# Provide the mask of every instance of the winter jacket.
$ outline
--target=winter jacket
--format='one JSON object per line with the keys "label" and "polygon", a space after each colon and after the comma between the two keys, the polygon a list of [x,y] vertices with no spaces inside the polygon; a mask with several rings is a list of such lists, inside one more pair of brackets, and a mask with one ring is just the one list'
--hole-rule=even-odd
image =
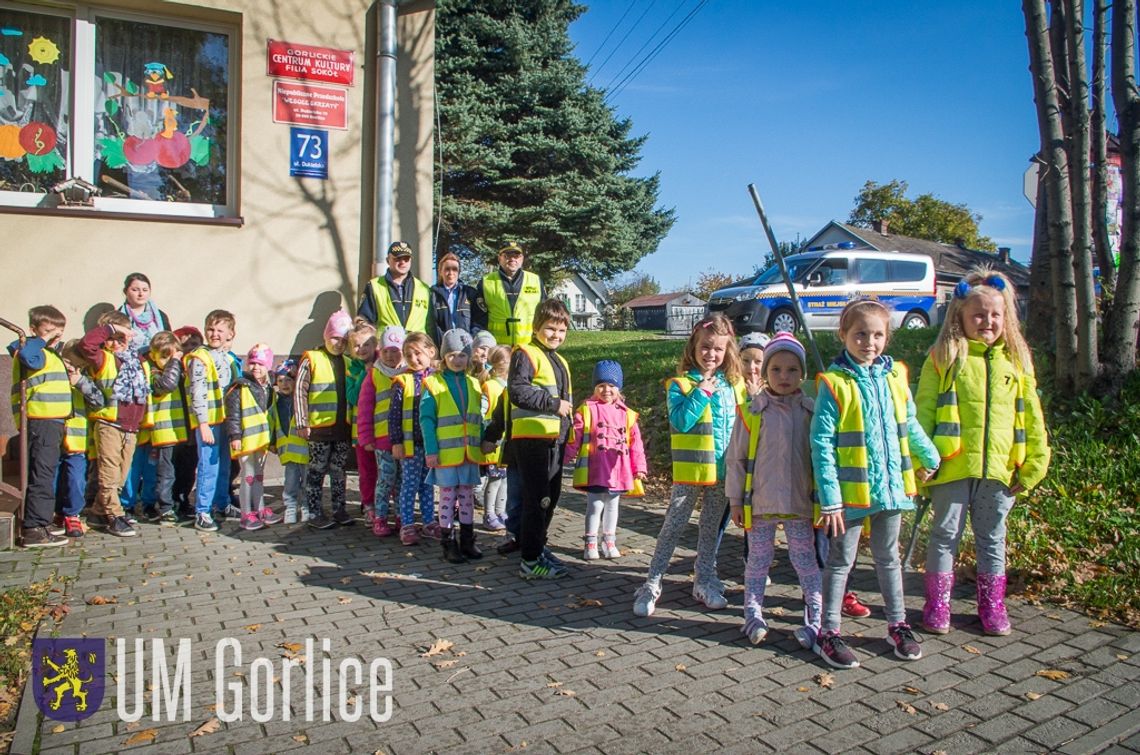
{"label": "winter jacket", "polygon": [[810,431],[814,402],[800,391],[787,396],[778,396],[765,389],[760,392],[743,411],[761,415],[760,436],[752,469],[752,491],[745,490],[750,440],[750,433],[743,417],[737,415],[726,458],[726,494],[732,506],[741,506],[750,496],[753,517],[774,516],[808,519],[812,516],[812,477]]}
{"label": "winter jacket", "polygon": [[[992,479],[1010,486],[1016,471],[1017,481],[1027,489],[1036,486],[1045,476],[1051,456],[1042,410],[1034,376],[1030,374],[1021,375],[1025,385],[1026,459],[1018,470],[1012,456],[1015,403],[1017,396],[1018,373],[1002,344],[987,347],[984,343],[971,340],[965,363],[954,379],[961,424],[962,452],[944,460],[936,476],[927,485],[936,485],[967,478]],[[936,424],[935,417],[943,376],[933,357],[928,357],[922,368],[917,395],[918,419],[925,431],[933,436]]]}
{"label": "winter jacket", "polygon": [[[901,456],[893,404],[886,376],[895,364],[890,356],[879,356],[870,367],[859,366],[843,351],[830,367],[855,382],[859,393],[863,415],[871,504],[869,508],[844,507],[838,479],[837,449],[837,435],[839,428],[839,408],[834,398],[826,388],[818,390],[811,430],[812,457],[815,482],[822,513],[833,513],[843,509],[847,520],[854,520],[883,511],[913,509],[913,502],[904,489]],[[917,420],[915,405],[907,390],[907,436],[914,465],[930,470],[937,469],[940,461],[937,450]]]}
{"label": "winter jacket", "polygon": [[[723,481],[725,473],[725,457],[731,436],[737,409],[736,392],[720,370],[712,376],[717,385],[712,395],[697,387],[686,395],[674,381],[669,384],[667,398],[671,430],[675,432],[689,432],[699,420],[706,406],[711,406],[714,445],[717,467],[717,478]],[[691,370],[684,376],[698,385],[703,378],[699,371]]]}
{"label": "winter jacket", "polygon": [[262,385],[248,373],[243,373],[227,390],[224,396],[225,410],[225,418],[224,423],[227,437],[231,440],[240,440],[242,436],[241,419],[242,415],[240,393],[240,387],[244,386],[249,388],[255,401],[260,409],[267,413],[273,401],[274,393],[270,384]]}
{"label": "winter jacket", "polygon": [[603,488],[609,491],[629,491],[633,489],[635,477],[647,471],[646,459],[639,426],[636,421],[629,430],[628,444],[626,437],[627,416],[630,409],[620,400],[608,404],[592,398],[582,403],[574,415],[572,436],[567,446],[565,463],[572,466],[580,450],[584,429],[584,411],[591,414],[590,428],[592,448],[589,457],[587,488]]}

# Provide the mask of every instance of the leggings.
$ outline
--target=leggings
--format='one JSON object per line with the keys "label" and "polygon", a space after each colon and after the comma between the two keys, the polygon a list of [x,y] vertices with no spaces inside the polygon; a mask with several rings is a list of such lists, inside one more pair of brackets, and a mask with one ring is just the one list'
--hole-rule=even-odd
{"label": "leggings", "polygon": [[378,472],[375,452],[364,449],[361,445],[355,445],[354,450],[357,463],[359,488],[362,508],[369,509],[374,507],[376,498],[376,491]]}
{"label": "leggings", "polygon": [[266,457],[266,451],[262,450],[248,454],[240,459],[239,503],[243,516],[259,511],[262,507],[264,486],[264,468]]}
{"label": "leggings", "polygon": [[306,499],[311,518],[323,514],[322,491],[325,474],[329,476],[332,508],[334,513],[344,511],[346,504],[346,480],[345,467],[351,448],[351,441],[309,441],[309,460],[306,475]]}
{"label": "leggings", "polygon": [[435,520],[434,493],[433,486],[426,482],[428,470],[425,460],[425,453],[422,446],[416,446],[413,455],[400,461],[401,475],[401,484],[399,501],[401,522],[402,527],[414,524],[416,496],[419,500],[422,524],[427,525]]}
{"label": "leggings", "polygon": [[647,582],[657,587],[667,569],[683,528],[688,522],[697,499],[704,497],[699,522],[697,553],[695,568],[695,579],[697,583],[717,579],[716,557],[720,534],[720,522],[725,508],[728,504],[722,484],[700,486],[675,483],[650,565]]}
{"label": "leggings", "polygon": [[502,476],[494,477],[489,473],[484,484],[482,502],[485,516],[494,515],[501,520],[506,518],[507,498],[507,480],[505,470],[502,470]]}
{"label": "leggings", "polygon": [[951,572],[958,545],[965,528],[967,512],[974,534],[978,574],[1005,574],[1005,560],[1006,519],[1013,506],[1015,498],[1004,484],[996,480],[969,478],[931,487],[931,495],[934,519],[927,548],[926,573]]}
{"label": "leggings", "polygon": [[[753,522],[752,528],[747,534],[749,553],[745,571],[744,630],[747,634],[757,627],[766,625],[762,613],[767,576],[773,559],[777,520],[761,520]],[[818,630],[820,624],[822,600],[822,577],[816,559],[813,529],[811,520],[782,520],[787,540],[790,560],[796,572],[805,600],[804,624]]]}
{"label": "leggings", "polygon": [[620,493],[603,493],[587,492],[586,497],[587,507],[586,514],[585,535],[588,542],[592,540],[596,542],[600,524],[603,537],[607,536],[612,540],[616,532],[620,497]]}
{"label": "leggings", "polygon": [[391,450],[384,450],[377,448],[375,452],[375,460],[377,471],[374,494],[374,512],[376,516],[387,519],[389,513],[390,505],[395,502],[398,506],[400,490],[400,464],[393,456]]}
{"label": "leggings", "polygon": [[468,525],[473,524],[474,508],[473,485],[460,485],[458,486],[440,487],[440,499],[439,520],[441,528],[445,532],[451,529],[457,504],[458,502],[458,517],[460,524]]}
{"label": "leggings", "polygon": [[[901,511],[879,511],[871,516],[870,544],[880,591],[884,599],[886,616],[889,626],[906,620],[898,542],[901,519]],[[839,632],[840,626],[840,612],[849,573],[856,561],[861,531],[862,520],[846,521],[846,530],[843,534],[830,538],[828,560],[823,579],[823,630]]]}

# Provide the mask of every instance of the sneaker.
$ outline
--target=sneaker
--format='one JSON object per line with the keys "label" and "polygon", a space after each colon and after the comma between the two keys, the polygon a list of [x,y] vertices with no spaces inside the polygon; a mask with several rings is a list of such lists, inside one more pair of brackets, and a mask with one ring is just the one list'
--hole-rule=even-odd
{"label": "sneaker", "polygon": [[809,650],[813,649],[817,640],[817,630],[811,626],[802,626],[794,630],[793,635],[802,648]]}
{"label": "sneaker", "polygon": [[46,528],[50,534],[57,536],[63,536],[66,532],[66,526],[64,522],[64,517],[60,514],[56,514],[53,518],[53,520]]}
{"label": "sneaker", "polygon": [[231,518],[240,519],[242,515],[241,509],[231,503],[232,504],[228,504],[222,512],[222,518]]}
{"label": "sneaker", "polygon": [[300,510],[299,515],[299,521],[303,523],[307,523],[312,517],[311,513],[307,507],[305,507]]}
{"label": "sneaker", "polygon": [[36,548],[57,547],[67,545],[68,539],[52,534],[47,527],[34,527],[30,528],[22,528],[20,546],[26,549]]}
{"label": "sneaker", "polygon": [[399,533],[401,544],[407,546],[419,544],[420,538],[419,534],[413,525],[408,525],[400,528]]}
{"label": "sneaker", "polygon": [[172,508],[167,508],[169,509],[160,510],[159,523],[169,523],[173,524],[178,522],[178,517]]}
{"label": "sneaker", "polygon": [[298,521],[298,512],[296,507],[286,507],[284,515],[284,523],[289,524],[296,524]]}
{"label": "sneaker", "polygon": [[423,535],[429,538],[438,540],[442,538],[442,531],[441,526],[438,521],[433,521],[423,526]]}
{"label": "sneaker", "polygon": [[603,539],[601,547],[601,554],[607,559],[621,558],[622,554],[616,545],[616,542],[612,539]]}
{"label": "sneaker", "polygon": [[726,608],[728,604],[723,592],[718,590],[716,585],[702,582],[694,584],[692,595],[696,600],[712,610],[720,610]]}
{"label": "sneaker", "polygon": [[377,537],[388,537],[392,535],[393,531],[386,518],[374,516],[372,520],[371,527],[373,535]]}
{"label": "sneaker", "polygon": [[553,552],[548,547],[544,546],[542,553],[541,558],[550,563],[559,567],[565,568],[566,564],[562,560],[555,556]]}
{"label": "sneaker", "polygon": [[318,530],[326,530],[337,526],[337,522],[332,518],[329,517],[322,511],[314,515],[310,515],[309,519],[307,523],[310,528]]}
{"label": "sneaker", "polygon": [[826,663],[835,668],[846,669],[859,667],[859,662],[847,643],[836,632],[827,632],[819,635],[813,649]]}
{"label": "sneaker", "polygon": [[351,515],[349,515],[345,509],[339,509],[341,510],[334,511],[331,518],[334,523],[341,526],[349,526],[353,524],[355,520]]}
{"label": "sneaker", "polygon": [[197,514],[194,525],[196,530],[208,532],[214,532],[218,531],[218,526],[211,515],[207,514]]}
{"label": "sneaker", "polygon": [[593,560],[598,560],[600,557],[598,546],[596,542],[587,542],[584,547],[583,559],[588,561]]}
{"label": "sneaker", "polygon": [[104,529],[110,524],[111,517],[99,514],[88,514],[86,517],[86,522],[89,527],[95,529]]}
{"label": "sneaker", "polygon": [[842,615],[854,618],[864,618],[871,615],[871,610],[865,605],[860,602],[856,593],[852,592],[846,592],[842,602],[841,611]]}
{"label": "sneaker", "polygon": [[887,642],[894,648],[894,652],[897,657],[904,660],[918,660],[923,656],[919,641],[908,624],[903,622],[888,627]]}
{"label": "sneaker", "polygon": [[119,537],[135,537],[138,533],[133,527],[128,518],[123,516],[113,518],[106,530],[107,534]]}
{"label": "sneaker", "polygon": [[484,516],[483,521],[483,528],[486,530],[496,532],[505,530],[505,525],[498,517],[493,514]]}
{"label": "sneaker", "polygon": [[761,620],[753,624],[751,629],[746,631],[749,642],[753,645],[759,645],[763,643],[767,636],[769,631],[768,626]]}
{"label": "sneaker", "polygon": [[545,552],[539,556],[539,562],[555,572],[557,577],[568,576],[570,571],[564,563],[551,557]]}
{"label": "sneaker", "polygon": [[504,542],[497,546],[496,550],[499,555],[509,555],[519,550],[521,546],[515,537],[508,537]]}
{"label": "sneaker", "polygon": [[519,573],[522,578],[526,580],[545,579],[556,579],[566,575],[566,571],[540,558],[533,561],[520,560],[520,568]]}
{"label": "sneaker", "polygon": [[74,538],[84,537],[85,529],[83,524],[79,517],[73,516],[63,516],[65,533],[65,537]]}
{"label": "sneaker", "polygon": [[125,519],[127,523],[133,527],[139,524],[139,519],[137,518],[133,509],[125,510],[123,516],[119,518]]}
{"label": "sneaker", "polygon": [[367,525],[370,526],[374,518],[373,504],[366,504],[362,503],[362,515]]}
{"label": "sneaker", "polygon": [[283,520],[283,516],[267,506],[263,506],[257,513],[262,522],[267,525],[273,525],[281,523]]}
{"label": "sneaker", "polygon": [[161,517],[157,508],[155,507],[148,507],[143,509],[143,518],[150,523],[157,523]]}
{"label": "sneaker", "polygon": [[258,514],[254,512],[250,512],[250,513],[242,515],[240,525],[243,530],[248,531],[254,531],[259,530],[265,527],[265,525]]}
{"label": "sneaker", "polygon": [[640,587],[635,593],[635,599],[633,605],[633,612],[635,616],[642,617],[648,617],[652,615],[655,609],[656,602],[660,595],[660,587],[655,586],[647,582]]}

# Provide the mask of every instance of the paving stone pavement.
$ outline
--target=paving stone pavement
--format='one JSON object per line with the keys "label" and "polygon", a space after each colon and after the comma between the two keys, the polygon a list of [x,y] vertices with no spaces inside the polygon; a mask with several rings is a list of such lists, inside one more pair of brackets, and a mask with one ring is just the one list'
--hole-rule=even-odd
{"label": "paving stone pavement", "polygon": [[[572,566],[569,579],[527,583],[517,577],[517,558],[495,555],[493,535],[479,534],[487,557],[469,565],[445,564],[434,540],[412,548],[374,538],[364,524],[322,532],[284,525],[244,534],[231,522],[213,535],[175,526],[140,525],[141,538],[120,541],[94,532],[65,550],[0,554],[0,589],[44,578],[54,572],[73,579],[66,591],[71,610],[59,627],[41,626],[41,635],[107,638],[106,698],[97,714],[77,724],[43,720],[28,693],[20,709],[14,753],[265,753],[314,747],[317,752],[720,752],[1140,752],[1140,634],[1059,608],[1011,601],[1014,634],[1003,638],[982,636],[969,587],[955,589],[953,633],[924,637],[924,658],[914,663],[896,659],[887,645],[873,570],[862,557],[851,584],[874,611],[866,620],[846,620],[844,630],[864,662],[860,669],[832,672],[791,637],[801,606],[793,572],[781,547],[767,604],[772,631],[765,645],[751,648],[741,634],[741,533],[731,529],[720,552],[720,574],[730,585],[728,610],[705,612],[688,594],[696,536],[695,520],[678,550],[655,616],[639,620],[630,611],[633,591],[644,577],[663,511],[651,501],[622,505],[619,560],[582,562],[580,548],[584,500],[569,489],[552,527],[552,548]],[[190,715],[125,724],[116,712],[116,639],[127,639],[124,669],[130,681],[136,638],[165,638],[172,672],[176,639],[191,641]],[[337,665],[344,656],[391,663],[391,718],[384,722],[340,720]],[[281,720],[283,643],[316,642],[315,671],[322,638],[330,640],[332,687],[314,691],[315,720],[306,720],[304,672],[291,672],[291,720]],[[215,715],[215,682],[240,689],[247,715],[199,737],[189,735]],[[275,691],[274,714],[262,724],[248,715],[254,689]],[[232,637],[240,643],[242,664],[225,655],[221,677],[216,676],[217,642]],[[922,580],[911,573],[906,585],[912,623],[920,619]],[[367,708],[368,685],[350,678],[347,691]],[[420,655],[439,639],[454,643],[450,650],[425,658]],[[1068,674],[1057,682],[1036,673],[1047,668]],[[116,604],[86,605],[94,595],[117,599]],[[321,719],[323,696],[330,698],[332,720]],[[820,685],[821,673],[831,673],[832,686]]]}

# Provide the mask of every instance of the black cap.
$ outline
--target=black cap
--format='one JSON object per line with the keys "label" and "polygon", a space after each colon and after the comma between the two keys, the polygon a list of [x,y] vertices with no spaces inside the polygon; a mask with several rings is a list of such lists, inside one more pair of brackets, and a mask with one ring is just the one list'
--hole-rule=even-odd
{"label": "black cap", "polygon": [[386,254],[397,257],[412,257],[412,249],[405,241],[397,241],[390,244]]}

